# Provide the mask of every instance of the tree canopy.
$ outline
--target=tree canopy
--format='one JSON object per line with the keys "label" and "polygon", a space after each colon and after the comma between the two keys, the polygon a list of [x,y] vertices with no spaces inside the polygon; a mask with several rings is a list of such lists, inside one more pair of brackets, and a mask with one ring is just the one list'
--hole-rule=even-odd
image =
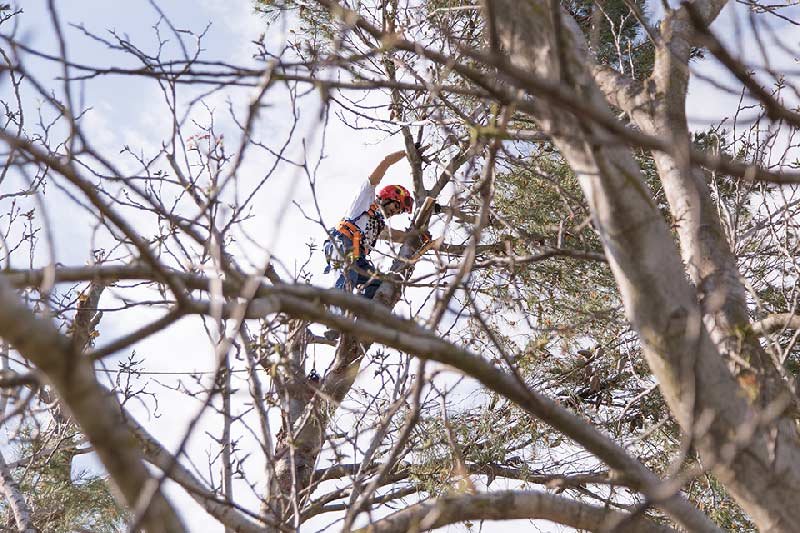
{"label": "tree canopy", "polygon": [[[51,0],[37,7],[0,5],[0,47],[4,125],[0,133],[0,420],[0,525],[21,531],[187,531],[211,520],[227,531],[423,531],[462,523],[468,528],[521,519],[585,531],[794,531],[799,523],[800,445],[796,388],[800,363],[797,316],[798,108],[797,43],[786,37],[800,23],[798,6],[700,0],[671,5],[630,0],[578,1],[508,0],[254,1],[239,32],[247,53],[222,41],[193,13],[151,0],[149,26],[132,20],[136,35],[84,25],[80,13]],[[323,273],[323,243],[373,167],[382,184],[401,183],[414,193],[414,213],[389,220],[392,228],[370,254],[382,283],[373,299],[336,287]],[[406,162],[394,168],[381,154],[403,147]],[[46,44],[30,44],[30,27],[53,36]]]}

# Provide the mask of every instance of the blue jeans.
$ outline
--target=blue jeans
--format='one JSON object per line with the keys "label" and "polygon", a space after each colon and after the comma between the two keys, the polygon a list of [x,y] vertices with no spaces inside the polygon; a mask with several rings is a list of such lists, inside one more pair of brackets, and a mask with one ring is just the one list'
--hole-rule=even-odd
{"label": "blue jeans", "polygon": [[[372,299],[381,283],[381,280],[373,277],[372,274],[376,272],[374,265],[367,259],[362,256],[355,259],[352,263],[346,264],[343,269],[335,284],[335,288],[350,291],[354,289],[360,289],[363,296],[368,299]],[[324,245],[327,249],[325,251],[328,257],[332,256],[332,250],[334,246],[346,255],[352,248],[352,242],[346,237],[335,231],[334,237],[337,242],[326,241]],[[326,269],[326,273],[330,266]]]}

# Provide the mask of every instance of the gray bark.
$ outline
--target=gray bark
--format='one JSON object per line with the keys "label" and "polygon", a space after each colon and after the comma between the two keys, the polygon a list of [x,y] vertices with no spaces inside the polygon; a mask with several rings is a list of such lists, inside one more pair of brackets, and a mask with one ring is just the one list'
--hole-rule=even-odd
{"label": "gray bark", "polygon": [[[478,380],[484,387],[508,398],[529,413],[563,432],[609,465],[625,485],[641,492],[650,501],[667,512],[687,529],[698,531],[715,530],[713,523],[678,494],[665,491],[661,481],[612,440],[584,420],[548,398],[524,387],[519,381],[489,361],[441,338],[412,321],[393,315],[385,306],[336,290],[324,290],[304,285],[264,286],[257,290],[258,297],[248,309],[248,313],[258,310],[262,315],[252,314],[253,318],[279,312],[308,321],[320,322],[366,342],[376,342],[450,366]],[[151,279],[153,273],[145,267],[97,267],[92,269],[56,268],[56,279],[76,280],[99,277],[106,279]],[[200,290],[208,290],[209,280],[199,275],[174,273],[189,287]],[[36,284],[42,275],[41,271],[11,274],[11,279],[18,285]],[[332,315],[325,309],[326,304],[351,310],[360,319],[356,321],[337,315]],[[223,283],[224,294],[238,294],[237,287]]]}
{"label": "gray bark", "polygon": [[307,487],[316,462],[316,452],[322,445],[323,434],[317,423],[317,416],[309,411],[308,416],[302,423],[305,431],[297,435],[292,433],[308,408],[317,408],[311,404],[314,397],[314,391],[311,383],[307,382],[304,368],[306,351],[308,344],[308,320],[297,319],[289,321],[289,331],[285,348],[286,357],[275,381],[275,388],[282,406],[282,427],[277,436],[276,445],[275,486],[280,496],[280,509],[274,509],[283,515],[290,510],[289,498],[299,505],[303,499],[301,495],[303,488]]}
{"label": "gray bark", "polygon": [[[691,436],[704,461],[762,529],[773,531],[793,531],[800,519],[800,507],[794,504],[800,481],[800,450],[795,435],[781,431],[772,436],[745,398],[704,325],[695,290],[686,280],[685,271],[666,224],[653,202],[630,150],[594,123],[534,99],[537,120],[544,131],[548,132],[578,177],[617,281],[629,320],[638,333],[649,364],[672,411],[685,433]],[[529,2],[494,1],[498,31],[513,64],[546,79],[561,80],[600,112],[611,113],[607,103],[589,73],[587,48],[574,20],[560,12],[554,16],[548,2],[533,0]]]}
{"label": "gray bark", "polygon": [[[107,470],[122,502],[133,508],[146,484],[152,479],[144,464],[142,456],[132,434],[126,429],[124,413],[116,397],[97,381],[91,362],[76,351],[72,341],[65,337],[47,320],[37,317],[18,300],[15,292],[6,281],[4,276],[0,276],[0,337],[36,366],[46,377],[61,400],[87,437]],[[149,532],[184,532],[183,525],[163,495],[159,492],[154,495],[148,513],[144,516],[143,524]]]}
{"label": "gray bark", "polygon": [[21,533],[38,533],[38,529],[34,527],[31,515],[32,515],[30,508],[27,503],[2,454],[0,454],[0,492],[5,498],[13,514],[17,529]]}
{"label": "gray bark", "polygon": [[[646,84],[637,84],[607,67],[595,67],[595,76],[601,88],[613,104],[627,112],[642,131],[654,135],[670,135],[673,152],[654,152],[654,161],[668,201],[679,239],[681,255],[688,274],[697,288],[707,329],[721,353],[749,363],[750,368],[733,367],[743,383],[749,383],[748,396],[758,399],[762,407],[787,389],[775,364],[762,347],[750,328],[745,289],[740,277],[735,256],[726,237],[702,170],[689,164],[690,137],[685,109],[689,78],[688,64],[693,34],[686,6],[667,15],[661,23],[661,40],[656,48],[654,72]],[[696,4],[694,8],[698,16],[710,24],[725,4],[725,0],[715,0]],[[755,374],[756,379],[744,379],[747,374]],[[793,431],[786,424],[782,431]]]}
{"label": "gray bark", "polygon": [[[291,411],[292,428],[284,427],[276,445],[276,471],[277,483],[284,495],[294,493],[308,499],[316,460],[323,443],[325,427],[330,413],[344,398],[357,377],[363,356],[369,348],[370,343],[363,343],[353,336],[342,332],[333,362],[326,372],[324,380],[320,385],[322,394],[314,396],[295,393],[294,397],[309,402],[301,415]],[[394,261],[390,271],[395,278],[384,280],[373,300],[391,310],[399,299],[403,277],[413,271],[414,263],[407,260],[415,255],[421,244],[419,235],[411,234],[401,248],[398,259]],[[414,227],[424,230],[432,212],[432,203],[426,211],[419,214]]]}
{"label": "gray bark", "polygon": [[642,517],[580,502],[561,496],[535,491],[499,491],[485,494],[470,494],[446,496],[411,506],[372,523],[354,533],[399,533],[436,529],[450,524],[472,520],[542,519],[579,529],[595,532],[613,531],[619,533],[664,533],[675,532],[672,528],[658,524]]}

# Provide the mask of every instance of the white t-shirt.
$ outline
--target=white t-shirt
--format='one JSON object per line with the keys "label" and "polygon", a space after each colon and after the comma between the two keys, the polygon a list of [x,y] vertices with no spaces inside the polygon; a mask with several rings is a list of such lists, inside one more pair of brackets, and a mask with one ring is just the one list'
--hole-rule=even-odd
{"label": "white t-shirt", "polygon": [[367,178],[362,185],[355,199],[345,214],[345,218],[353,220],[356,225],[362,233],[362,242],[370,249],[374,248],[379,235],[385,224],[383,216],[379,209],[372,218],[365,213],[376,200],[376,189]]}

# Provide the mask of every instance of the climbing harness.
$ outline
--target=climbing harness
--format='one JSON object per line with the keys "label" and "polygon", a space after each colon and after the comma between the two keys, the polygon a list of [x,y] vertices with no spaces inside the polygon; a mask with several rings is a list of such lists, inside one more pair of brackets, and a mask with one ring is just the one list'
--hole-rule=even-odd
{"label": "climbing harness", "polygon": [[386,223],[380,214],[378,203],[372,203],[368,209],[354,218],[341,220],[334,229],[329,230],[329,238],[323,245],[327,265],[323,273],[327,274],[333,268],[340,268],[345,257],[349,255],[352,260],[356,260],[369,254],[370,248],[374,243],[369,243],[364,242],[362,230],[355,223],[365,215],[371,219],[376,218],[379,222],[375,239]]}
{"label": "climbing harness", "polygon": [[[357,258],[361,256],[361,237],[362,233],[358,227],[352,222],[348,220],[343,220],[337,225],[336,229],[341,235],[351,240],[352,246],[352,255]],[[365,249],[365,255],[368,253]]]}

